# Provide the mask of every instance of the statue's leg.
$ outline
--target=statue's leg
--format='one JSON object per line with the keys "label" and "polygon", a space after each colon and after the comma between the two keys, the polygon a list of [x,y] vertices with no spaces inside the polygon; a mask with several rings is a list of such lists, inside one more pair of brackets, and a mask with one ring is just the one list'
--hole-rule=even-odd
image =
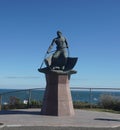
{"label": "statue's leg", "polygon": [[58,59],[61,53],[61,51],[57,50],[59,51],[57,51],[53,54],[53,58],[56,59]]}
{"label": "statue's leg", "polygon": [[62,49],[63,50],[59,50],[54,53],[52,57],[52,62],[51,66],[54,70],[54,68],[57,69],[64,70],[65,66],[67,62],[67,58],[66,51]]}
{"label": "statue's leg", "polygon": [[67,65],[67,54],[65,49],[64,48],[61,52],[62,65],[61,68],[63,71],[65,68],[66,63]]}
{"label": "statue's leg", "polygon": [[59,61],[60,51],[57,51],[53,54],[52,59],[52,65],[51,63],[53,69],[54,68],[56,67],[59,68]]}

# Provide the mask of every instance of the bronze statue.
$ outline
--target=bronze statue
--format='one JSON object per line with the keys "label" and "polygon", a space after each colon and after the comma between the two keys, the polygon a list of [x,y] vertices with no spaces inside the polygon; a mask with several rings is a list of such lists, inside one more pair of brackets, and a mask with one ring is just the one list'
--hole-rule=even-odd
{"label": "bronze statue", "polygon": [[67,53],[66,48],[68,48],[68,44],[66,39],[63,35],[62,37],[62,33],[59,31],[57,31],[57,37],[53,39],[51,44],[48,49],[47,54],[49,54],[55,43],[56,45],[56,51],[51,55],[53,56],[49,56],[49,57],[45,59],[45,62],[48,68],[49,67],[51,69],[59,69],[57,70],[61,69],[59,70],[64,70],[65,66],[67,62]]}
{"label": "bronze statue", "polygon": [[[42,64],[41,65],[40,69],[38,69],[38,71],[42,71],[44,69],[57,71],[58,70],[64,71],[68,71],[72,69],[75,65],[77,61],[77,58],[73,58],[69,57],[69,52],[68,43],[65,37],[61,35],[63,34],[59,31],[57,31],[57,37],[53,39],[51,44],[48,49]],[[53,54],[49,56],[46,59],[46,55],[50,54],[50,53],[54,51],[51,51],[54,45],[56,45],[56,49]],[[45,62],[45,63],[47,67],[42,69],[42,66],[44,62]]]}

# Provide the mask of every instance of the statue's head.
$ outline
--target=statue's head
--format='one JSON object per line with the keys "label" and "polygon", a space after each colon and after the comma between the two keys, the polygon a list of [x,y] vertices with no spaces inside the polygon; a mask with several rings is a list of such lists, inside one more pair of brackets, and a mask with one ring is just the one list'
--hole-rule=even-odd
{"label": "statue's head", "polygon": [[58,31],[57,30],[57,35],[60,36],[62,35],[62,32]]}

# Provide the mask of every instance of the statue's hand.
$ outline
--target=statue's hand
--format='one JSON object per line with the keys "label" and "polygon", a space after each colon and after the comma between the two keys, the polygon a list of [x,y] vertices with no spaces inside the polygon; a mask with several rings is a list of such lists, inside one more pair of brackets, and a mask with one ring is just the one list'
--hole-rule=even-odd
{"label": "statue's hand", "polygon": [[47,54],[49,54],[49,51],[47,51]]}

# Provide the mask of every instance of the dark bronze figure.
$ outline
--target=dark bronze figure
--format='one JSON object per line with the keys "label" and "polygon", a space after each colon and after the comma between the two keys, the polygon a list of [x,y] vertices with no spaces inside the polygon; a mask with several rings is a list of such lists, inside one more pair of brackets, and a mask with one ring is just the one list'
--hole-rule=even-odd
{"label": "dark bronze figure", "polygon": [[57,70],[61,69],[59,70],[64,70],[65,66],[67,62],[67,53],[66,48],[68,48],[68,44],[66,38],[61,35],[63,34],[59,31],[57,31],[57,37],[53,39],[52,43],[51,44],[48,49],[47,53],[49,54],[55,43],[56,45],[56,51],[51,55],[53,56],[49,56],[49,57],[45,59],[45,64],[46,62],[47,67],[50,67],[50,69],[59,69]]}
{"label": "dark bronze figure", "polygon": [[[57,31],[57,37],[53,39],[51,45],[49,47],[45,56],[45,58],[43,62],[45,62],[45,63],[47,67],[46,69],[57,71],[58,70],[64,71],[68,71],[72,69],[75,65],[77,61],[77,58],[73,58],[69,57],[69,52],[68,43],[65,37],[61,35],[63,34],[59,31]],[[56,45],[56,49],[53,54],[49,56],[46,59],[46,55],[51,53],[51,51],[54,45]],[[42,66],[42,64],[40,68],[40,69],[37,70],[41,71],[42,69],[41,70]],[[43,69],[45,69],[44,67]]]}

